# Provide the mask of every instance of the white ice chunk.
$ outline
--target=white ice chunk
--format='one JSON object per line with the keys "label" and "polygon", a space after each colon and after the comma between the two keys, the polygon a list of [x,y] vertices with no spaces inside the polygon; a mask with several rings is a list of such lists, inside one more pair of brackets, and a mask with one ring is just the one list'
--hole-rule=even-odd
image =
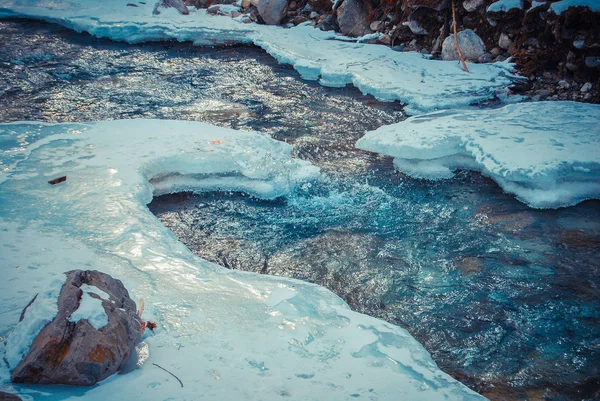
{"label": "white ice chunk", "polygon": [[516,195],[518,199],[535,208],[554,208],[574,205],[584,200],[600,198],[600,105],[571,102],[533,102],[510,105],[493,110],[447,111],[418,116],[368,133],[357,142],[357,147],[395,157],[395,166],[401,171],[416,178],[439,179],[452,178],[452,170],[461,169],[477,170],[493,179],[507,192]]}
{"label": "white ice chunk", "polygon": [[58,297],[63,283],[59,280],[53,280],[45,291],[38,293],[33,303],[27,308],[22,321],[18,323],[7,339],[5,351],[5,358],[11,370],[17,367],[21,360],[27,353],[33,341],[46,324],[53,320],[58,312]]}
{"label": "white ice chunk", "polygon": [[441,61],[429,60],[417,52],[397,52],[386,46],[342,41],[332,32],[326,32],[304,25],[286,29],[279,27],[244,23],[239,19],[209,15],[203,10],[194,11],[187,15],[181,15],[172,9],[164,10],[159,16],[152,13],[155,2],[136,3],[137,7],[127,7],[124,0],[81,0],[77,1],[59,0],[36,1],[24,0],[4,0],[0,5],[0,17],[14,17],[35,18],[57,23],[75,30],[88,32],[93,35],[131,43],[175,39],[179,41],[190,41],[198,45],[208,45],[234,43],[252,43],[264,49],[281,63],[292,65],[304,79],[318,80],[325,86],[340,87],[351,84],[366,94],[370,94],[383,101],[400,101],[409,105],[414,112],[423,112],[443,108],[464,106],[492,98],[513,81],[511,63],[469,64],[470,74],[464,72],[460,64],[454,61]]}

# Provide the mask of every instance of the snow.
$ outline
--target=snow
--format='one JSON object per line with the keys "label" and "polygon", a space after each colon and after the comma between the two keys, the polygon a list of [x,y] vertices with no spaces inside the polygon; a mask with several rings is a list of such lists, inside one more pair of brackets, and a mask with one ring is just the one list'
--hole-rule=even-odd
{"label": "snow", "polygon": [[102,304],[102,300],[91,296],[92,293],[97,295],[106,300],[110,298],[108,294],[94,286],[91,286],[84,284],[80,287],[83,292],[79,305],[76,311],[74,311],[68,319],[71,322],[77,323],[83,319],[87,320],[96,330],[99,330],[108,324],[108,316]]}
{"label": "snow", "polygon": [[439,112],[413,117],[396,124],[382,127],[367,134],[356,143],[359,148],[392,156],[397,169],[416,178],[439,179],[451,178],[455,169],[466,169],[479,171],[496,181],[502,188],[533,208],[555,208],[575,205],[585,199],[600,199],[600,105],[571,102],[532,102],[505,106],[494,110],[463,110]]}
{"label": "snow", "polygon": [[411,106],[413,112],[431,111],[440,108],[464,106],[492,98],[516,78],[511,75],[512,63],[470,64],[471,74],[465,73],[459,63],[452,61],[433,61],[416,52],[397,52],[381,45],[349,42],[339,39],[334,32],[324,32],[305,25],[287,29],[281,27],[242,23],[241,19],[208,15],[205,10],[191,9],[188,16],[181,15],[174,9],[164,9],[160,15],[152,15],[154,2],[136,3],[139,7],[127,7],[127,0],[107,0],[100,2],[93,0],[46,0],[42,1],[20,0],[4,0],[0,6],[0,17],[14,17],[35,18],[57,23],[78,31],[84,31],[96,36],[132,43],[173,39],[193,42],[198,45],[208,45],[234,43],[254,44],[263,48],[281,63],[290,64],[299,72],[304,79],[315,80],[326,86],[339,87],[352,84],[365,93],[386,101],[398,100]]}
{"label": "snow", "polygon": [[523,9],[523,0],[500,0],[493,3],[487,8],[487,12],[506,12],[513,9]]}
{"label": "snow", "polygon": [[8,338],[6,344],[4,357],[7,362],[10,369],[16,368],[29,349],[34,339],[47,323],[53,320],[58,312],[58,296],[63,283],[59,280],[53,280],[48,286],[46,290],[34,295],[36,297],[34,301],[27,309],[22,321],[18,323]]}
{"label": "snow", "polygon": [[565,11],[570,7],[587,7],[593,11],[600,12],[600,1],[596,0],[561,0],[551,4],[550,8],[553,12],[557,14],[561,14]]}
{"label": "snow", "polygon": [[[0,136],[14,139],[0,141],[0,158],[5,169],[0,189],[0,264],[4,276],[0,284],[0,337],[18,329],[18,313],[34,295],[47,289],[49,279],[64,277],[62,273],[76,268],[100,270],[122,280],[134,300],[145,299],[144,319],[158,322],[156,333],[145,338],[149,353],[147,362],[128,374],[114,375],[97,386],[85,389],[85,400],[126,399],[162,400],[175,399],[243,400],[313,399],[345,400],[374,397],[380,400],[397,400],[399,396],[412,400],[477,400],[483,398],[439,370],[423,347],[401,328],[352,311],[341,299],[322,287],[290,279],[227,270],[194,256],[146,207],[154,194],[175,191],[239,190],[265,198],[284,197],[320,175],[317,168],[291,157],[291,146],[257,133],[238,132],[194,122],[146,120],[132,120],[78,124],[56,124],[17,123],[0,125]],[[10,385],[8,368],[0,363],[0,390],[18,393],[27,399],[70,400],[81,399],[82,390],[66,386],[33,387]],[[66,175],[68,181],[51,187],[46,181],[55,176]],[[183,381],[184,387],[153,363],[171,371]],[[105,298],[93,286],[85,289]],[[1,354],[10,349],[0,342]],[[41,314],[48,320],[55,312]]]}

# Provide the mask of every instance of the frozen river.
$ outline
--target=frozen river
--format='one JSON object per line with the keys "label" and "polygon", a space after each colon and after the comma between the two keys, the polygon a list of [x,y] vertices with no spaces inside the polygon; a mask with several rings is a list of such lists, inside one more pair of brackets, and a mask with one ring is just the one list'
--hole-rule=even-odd
{"label": "frozen river", "polygon": [[320,167],[328,179],[297,190],[292,196],[265,202],[239,193],[176,194],[155,198],[149,207],[195,254],[225,267],[303,279],[326,286],[348,302],[351,308],[402,326],[425,346],[442,369],[492,400],[597,398],[600,379],[600,201],[590,201],[566,209],[535,211],[502,192],[494,182],[475,173],[460,172],[454,180],[434,182],[411,179],[394,171],[391,159],[355,149],[353,144],[368,130],[406,118],[398,103],[380,103],[354,89],[330,89],[302,80],[292,68],[280,65],[263,51],[253,47],[202,48],[172,42],[134,46],[97,39],[48,24],[17,21],[1,21],[0,30],[0,121],[78,122],[110,119],[149,118],[195,120],[235,129],[262,131],[293,146],[295,155]]}

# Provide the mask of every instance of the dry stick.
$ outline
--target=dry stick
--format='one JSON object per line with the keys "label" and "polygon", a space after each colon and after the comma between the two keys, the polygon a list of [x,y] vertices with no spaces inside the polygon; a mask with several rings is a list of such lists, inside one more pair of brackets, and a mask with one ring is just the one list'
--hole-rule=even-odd
{"label": "dry stick", "polygon": [[155,363],[152,364],[154,365],[165,371],[171,375],[178,380],[182,388],[184,387],[184,386],[181,380],[174,374],[168,370],[161,366]]}
{"label": "dry stick", "polygon": [[139,317],[141,318],[144,310],[144,300],[142,297],[140,300],[140,306],[138,312],[137,312]]}
{"label": "dry stick", "polygon": [[470,72],[465,62],[461,51],[459,45],[457,34],[457,26],[455,12],[455,5],[454,0],[452,0],[452,11],[454,36],[456,48],[460,60],[463,66],[464,70],[468,73],[470,73]]}

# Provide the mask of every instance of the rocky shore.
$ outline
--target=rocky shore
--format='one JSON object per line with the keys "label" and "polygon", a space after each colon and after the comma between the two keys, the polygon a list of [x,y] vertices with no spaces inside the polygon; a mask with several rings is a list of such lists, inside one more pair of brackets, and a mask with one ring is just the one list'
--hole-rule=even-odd
{"label": "rocky shore", "polygon": [[154,11],[158,14],[162,7],[174,7],[183,14],[189,14],[189,8],[206,9],[208,13],[239,18],[242,22],[285,26],[290,27],[301,24],[309,24],[321,30],[335,31],[351,40],[388,46],[397,51],[416,51],[434,59],[458,60],[453,31],[455,18],[460,48],[467,63],[485,63],[509,60],[515,63],[519,74],[525,78],[510,89],[512,93],[526,96],[536,100],[567,100],[600,103],[600,24],[600,6],[589,0],[538,1],[522,0],[456,0],[453,7],[452,0],[339,0],[335,2],[327,0],[161,0]]}

